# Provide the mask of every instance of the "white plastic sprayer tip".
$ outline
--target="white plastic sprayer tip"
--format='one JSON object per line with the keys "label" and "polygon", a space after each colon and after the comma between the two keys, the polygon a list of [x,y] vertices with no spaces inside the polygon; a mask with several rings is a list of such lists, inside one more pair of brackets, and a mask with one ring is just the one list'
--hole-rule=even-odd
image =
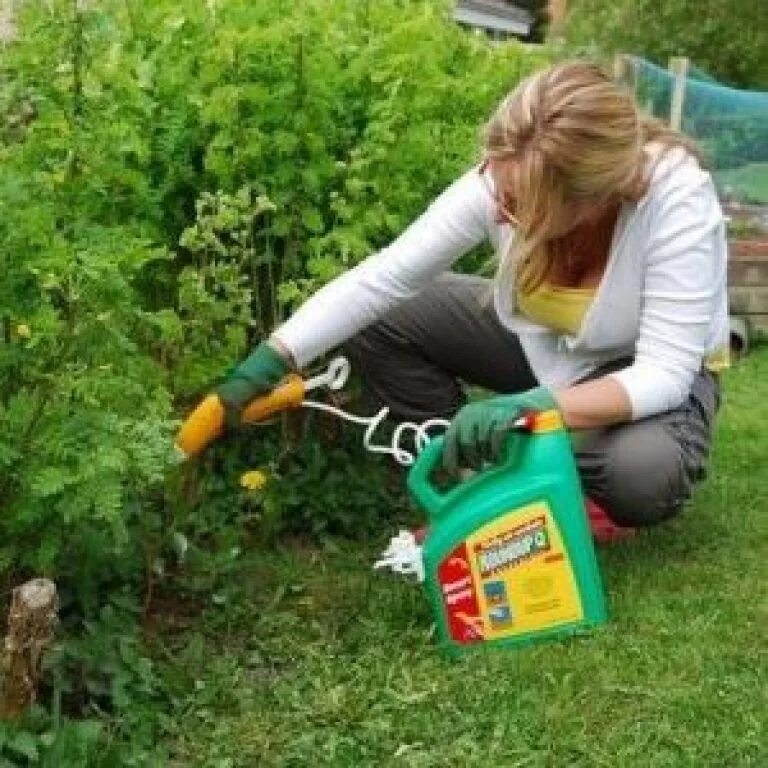
{"label": "white plastic sprayer tip", "polygon": [[396,573],[415,576],[418,582],[424,582],[424,565],[421,546],[417,544],[413,532],[406,530],[400,530],[399,534],[391,539],[389,545],[384,551],[380,559],[374,563],[373,569],[389,568]]}

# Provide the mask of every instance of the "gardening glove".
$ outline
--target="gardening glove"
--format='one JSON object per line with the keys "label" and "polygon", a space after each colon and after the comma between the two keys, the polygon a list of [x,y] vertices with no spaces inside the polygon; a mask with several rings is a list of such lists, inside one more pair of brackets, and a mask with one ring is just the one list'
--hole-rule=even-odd
{"label": "gardening glove", "polygon": [[445,434],[442,452],[442,466],[449,474],[456,475],[459,467],[466,467],[480,471],[485,462],[496,463],[500,459],[503,446],[508,436],[515,433],[522,440],[526,436],[514,426],[516,420],[528,412],[558,409],[557,404],[551,392],[541,387],[521,393],[494,397],[468,404],[461,408],[451,422]]}
{"label": "gardening glove", "polygon": [[225,410],[225,422],[228,430],[234,429],[240,426],[242,421],[242,413],[247,404],[260,395],[270,392],[286,375],[290,370],[290,363],[267,342],[262,342],[256,348],[244,361],[239,364],[215,390],[217,395]]}

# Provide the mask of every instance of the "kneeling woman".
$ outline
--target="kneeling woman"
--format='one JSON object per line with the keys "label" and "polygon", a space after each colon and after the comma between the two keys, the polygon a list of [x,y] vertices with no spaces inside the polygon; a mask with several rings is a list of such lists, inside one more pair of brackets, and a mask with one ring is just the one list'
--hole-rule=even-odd
{"label": "kneeling woman", "polygon": [[[523,410],[558,407],[572,432],[584,489],[618,526],[650,525],[675,515],[704,471],[719,394],[716,370],[723,365],[727,341],[726,248],[723,218],[710,175],[702,168],[695,148],[686,138],[640,113],[634,100],[595,65],[578,61],[558,65],[530,77],[504,99],[484,129],[484,161],[460,177],[393,243],[320,290],[250,355],[217,390],[232,421],[251,398],[269,391],[292,365],[301,367],[337,345],[345,344],[372,394],[398,417],[419,420],[440,416],[452,418],[442,459],[449,470],[493,459],[515,416]],[[495,281],[448,272],[459,256],[488,238],[496,248],[500,266]],[[462,382],[491,389],[500,395],[465,406]]]}

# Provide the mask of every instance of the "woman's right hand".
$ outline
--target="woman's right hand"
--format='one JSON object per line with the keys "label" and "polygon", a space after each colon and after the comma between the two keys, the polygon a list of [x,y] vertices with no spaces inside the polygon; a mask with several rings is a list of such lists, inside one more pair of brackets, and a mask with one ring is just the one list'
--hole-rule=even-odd
{"label": "woman's right hand", "polygon": [[256,348],[244,361],[239,364],[214,391],[224,407],[226,428],[230,430],[239,427],[242,422],[242,411],[256,397],[270,393],[291,370],[288,354],[283,350],[279,350],[270,342],[262,342]]}

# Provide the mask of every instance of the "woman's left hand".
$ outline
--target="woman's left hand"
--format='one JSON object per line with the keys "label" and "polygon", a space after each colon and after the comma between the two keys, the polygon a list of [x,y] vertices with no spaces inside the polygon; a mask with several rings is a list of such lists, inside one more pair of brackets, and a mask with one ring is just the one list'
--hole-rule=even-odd
{"label": "woman's left hand", "polygon": [[445,434],[442,455],[442,463],[445,470],[455,476],[460,466],[480,471],[485,462],[496,463],[501,456],[502,450],[508,436],[516,432],[515,422],[527,412],[557,409],[558,405],[549,389],[539,387],[522,393],[498,396],[467,404],[455,416]]}

